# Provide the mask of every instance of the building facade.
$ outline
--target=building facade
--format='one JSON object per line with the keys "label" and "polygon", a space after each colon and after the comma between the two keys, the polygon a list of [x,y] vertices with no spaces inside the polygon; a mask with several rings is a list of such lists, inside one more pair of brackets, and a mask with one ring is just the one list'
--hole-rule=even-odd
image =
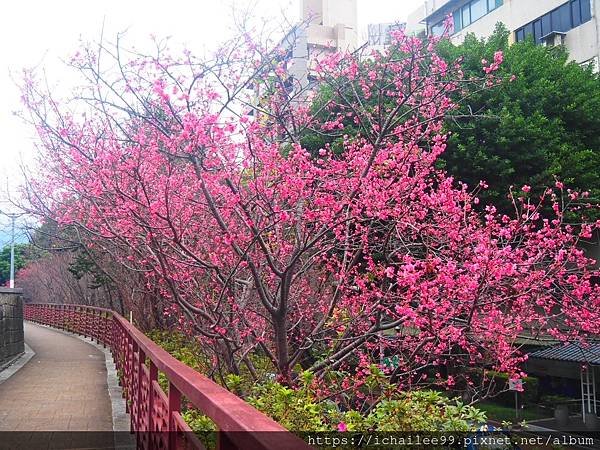
{"label": "building facade", "polygon": [[444,33],[446,20],[450,15],[451,31],[451,40],[456,43],[461,42],[469,32],[481,38],[487,37],[493,33],[496,23],[503,22],[511,33],[511,42],[523,40],[532,37],[539,45],[565,45],[572,59],[579,63],[594,63],[597,69],[600,55],[600,22],[598,16],[600,12],[600,0],[430,0],[425,3],[424,12],[424,20],[428,33],[439,34]]}
{"label": "building facade", "polygon": [[358,22],[357,0],[302,0],[300,3],[302,20],[307,22],[308,26],[306,32],[308,45],[316,50],[320,48],[329,48],[333,47],[337,50],[342,51],[351,51],[357,48],[358,40]]}
{"label": "building facade", "polygon": [[292,89],[297,91],[305,89],[310,83],[311,76],[319,59],[328,54],[339,51],[354,51],[358,45],[358,23],[357,0],[300,0],[300,11],[301,23],[294,27],[290,31],[281,41],[281,47],[288,50],[286,57],[288,71],[293,79]]}

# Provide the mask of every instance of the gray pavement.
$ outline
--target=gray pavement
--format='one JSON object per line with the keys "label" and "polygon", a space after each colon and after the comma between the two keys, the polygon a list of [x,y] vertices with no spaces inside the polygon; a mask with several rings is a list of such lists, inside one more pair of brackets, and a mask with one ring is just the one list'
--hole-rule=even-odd
{"label": "gray pavement", "polygon": [[112,412],[107,383],[107,372],[104,354],[93,346],[79,339],[45,327],[25,322],[25,340],[35,353],[26,364],[9,378],[0,384],[0,431],[113,431]]}

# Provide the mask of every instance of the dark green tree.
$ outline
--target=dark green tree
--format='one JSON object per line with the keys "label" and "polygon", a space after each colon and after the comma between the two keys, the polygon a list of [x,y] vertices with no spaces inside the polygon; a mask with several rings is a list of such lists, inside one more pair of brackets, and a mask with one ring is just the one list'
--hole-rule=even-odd
{"label": "dark green tree", "polygon": [[[11,247],[9,245],[3,247],[0,253],[0,286],[4,286],[10,279],[10,261]],[[15,276],[19,269],[25,266],[28,260],[28,254],[30,253],[29,244],[15,244]]]}
{"label": "dark green tree", "polygon": [[488,40],[480,40],[469,34],[460,46],[445,41],[440,44],[439,53],[449,61],[461,58],[466,77],[481,76],[482,60],[493,60],[494,51],[504,51],[504,61],[497,75],[505,81],[493,89],[474,92],[462,103],[458,118],[449,120],[446,125],[451,136],[442,163],[450,174],[474,187],[481,180],[486,180],[489,186],[487,192],[482,193],[483,203],[494,203],[501,211],[511,207],[506,194],[512,185],[518,192],[523,185],[530,185],[533,193],[541,191],[544,186],[554,184],[556,176],[569,188],[590,192],[592,200],[600,199],[600,80],[591,67],[570,62],[565,48],[538,46],[531,40],[508,45],[509,32],[502,25],[498,25],[493,35]]}
{"label": "dark green tree", "polygon": [[[449,134],[448,147],[439,164],[456,178],[474,188],[484,179],[490,188],[481,192],[482,205],[492,203],[502,212],[512,208],[508,195],[511,185],[517,193],[525,184],[531,186],[531,195],[539,194],[558,179],[568,188],[580,191],[589,191],[592,202],[600,203],[600,79],[591,66],[570,62],[566,50],[561,47],[548,47],[537,45],[532,40],[509,45],[509,32],[500,23],[489,39],[478,39],[470,33],[461,45],[453,45],[448,40],[441,41],[436,51],[450,63],[460,60],[466,78],[480,79],[483,75],[482,60],[492,61],[496,51],[503,50],[504,60],[495,76],[503,82],[490,89],[481,89],[475,82],[470,93],[455,99],[460,106],[459,110],[446,120],[446,130]],[[316,130],[306,130],[301,140],[302,145],[316,155],[319,149],[329,144],[336,155],[343,151],[342,135],[352,136],[358,131],[352,121],[344,121],[345,126],[338,136],[320,133]],[[331,99],[344,94],[342,87],[337,93],[330,86],[320,90],[312,107],[313,113],[317,113],[325,122],[338,112],[326,108]],[[376,95],[362,101],[367,108],[372,108],[382,101],[382,107],[386,108],[386,99]]]}

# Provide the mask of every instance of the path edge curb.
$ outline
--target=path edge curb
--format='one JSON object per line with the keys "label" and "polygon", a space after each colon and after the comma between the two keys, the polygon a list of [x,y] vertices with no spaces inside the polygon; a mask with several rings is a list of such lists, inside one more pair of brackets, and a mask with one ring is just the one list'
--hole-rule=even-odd
{"label": "path edge curb", "polygon": [[0,368],[0,385],[7,380],[16,373],[28,363],[35,354],[31,347],[29,347],[25,342],[24,347],[24,352],[18,355],[11,360],[4,364]]}

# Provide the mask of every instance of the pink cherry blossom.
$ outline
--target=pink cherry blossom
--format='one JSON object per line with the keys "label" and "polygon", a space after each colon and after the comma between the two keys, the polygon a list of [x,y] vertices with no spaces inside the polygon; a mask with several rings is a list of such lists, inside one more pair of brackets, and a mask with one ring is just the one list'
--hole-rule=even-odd
{"label": "pink cherry blossom", "polygon": [[[323,100],[319,91],[296,91],[278,48],[272,49],[242,38],[201,63],[189,53],[176,57],[164,51],[158,60],[142,57],[109,62],[111,50],[98,60],[94,48],[81,52],[75,64],[88,84],[74,94],[86,116],[74,115],[74,105],[57,101],[34,80],[24,85],[23,97],[39,136],[39,175],[32,178],[25,192],[30,212],[78,237],[112,267],[143,280],[144,307],[166,310],[173,326],[194,335],[221,372],[257,372],[249,355],[259,355],[281,381],[294,385],[294,368],[303,363],[322,382],[332,370],[345,374],[341,387],[358,390],[385,353],[397,357],[397,366],[390,375],[399,390],[430,383],[461,387],[473,385],[470,373],[485,368],[518,374],[526,357],[515,341],[530,336],[583,341],[600,331],[600,292],[590,260],[578,245],[598,228],[598,223],[568,229],[560,181],[538,202],[514,197],[515,214],[499,215],[493,207],[479,208],[476,192],[436,168],[445,149],[444,118],[457,108],[452,96],[469,88],[475,80],[464,80],[459,63],[447,63],[435,54],[437,38],[422,40],[396,31],[393,45],[362,60],[359,54],[327,53],[317,60],[310,80],[336,94]],[[499,51],[490,65],[484,60],[478,88],[497,81],[495,76],[503,57]],[[327,138],[319,150],[305,143],[307,134]],[[440,379],[428,380],[422,368],[439,371]],[[98,61],[111,65],[98,73]],[[119,285],[125,298],[133,290]],[[548,209],[553,216],[539,219]]]}

